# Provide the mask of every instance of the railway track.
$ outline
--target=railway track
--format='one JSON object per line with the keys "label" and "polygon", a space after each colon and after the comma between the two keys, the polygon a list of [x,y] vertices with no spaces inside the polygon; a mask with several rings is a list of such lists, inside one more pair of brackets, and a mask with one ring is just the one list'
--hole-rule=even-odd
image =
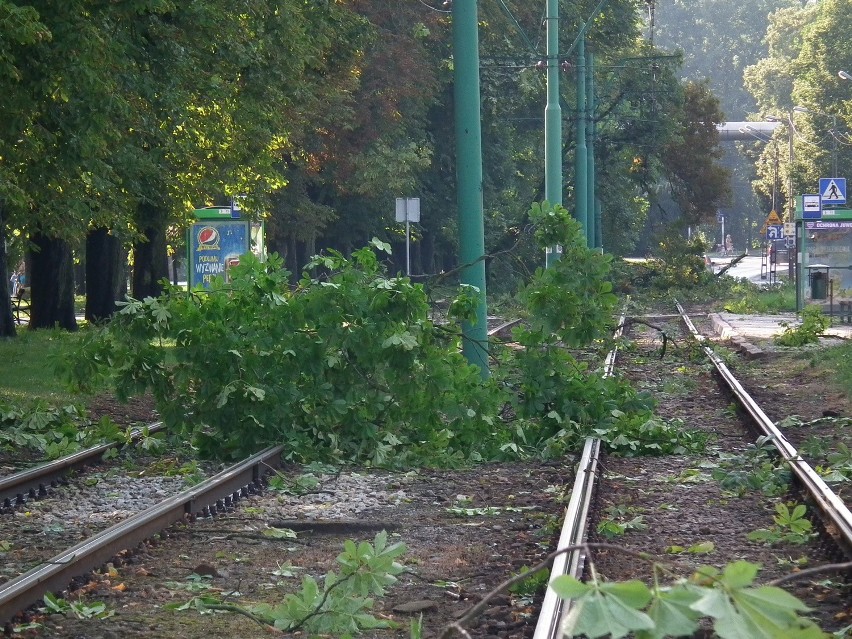
{"label": "railway track", "polygon": [[[794,494],[819,518],[824,535],[803,549],[815,562],[848,561],[852,555],[852,515],[841,497],[832,489],[794,447],[759,405],[699,332],[681,305],[677,303],[678,315],[668,319],[677,319],[688,331],[689,337],[700,344],[704,354],[713,365],[716,378],[723,390],[716,398],[721,402],[734,398],[759,440],[772,446],[776,454],[791,470],[795,486],[787,496]],[[586,444],[577,475],[559,543],[559,548],[578,546],[590,541],[596,542],[607,541],[596,529],[607,517],[606,508],[620,507],[630,509],[631,515],[651,510],[632,500],[641,490],[622,491],[620,487],[641,479],[614,472],[614,465],[601,474],[600,465],[608,466],[611,460],[601,454],[599,440],[590,437]],[[563,637],[563,625],[571,609],[571,603],[558,599],[549,588],[534,634],[535,639],[555,639]],[[560,556],[554,563],[550,580],[566,574],[583,581],[588,573],[589,549],[580,547]],[[609,570],[617,563],[631,563],[630,558],[610,556],[604,551],[594,557],[598,572],[613,580],[634,578],[638,573],[630,568]],[[742,447],[730,433],[719,438],[729,446],[727,454],[735,457]],[[637,544],[624,544],[638,552],[654,552],[647,536]],[[651,472],[641,464],[624,464],[633,472],[645,473],[650,480]],[[729,418],[733,418],[729,407],[714,408],[704,414],[726,411]],[[686,549],[688,532],[684,530],[680,548]],[[698,530],[708,535],[713,532],[709,524]],[[708,557],[704,562],[692,562],[694,567],[702,563],[718,563]],[[655,536],[671,533],[655,527]],[[610,375],[614,350],[606,371]],[[841,611],[836,617],[843,619],[846,613]],[[792,561],[790,570],[799,569]],[[721,509],[715,517],[724,518]],[[679,505],[664,504],[675,509]],[[603,490],[607,497],[600,498]]]}
{"label": "railway track", "polygon": [[178,521],[227,511],[236,502],[261,490],[261,482],[265,473],[279,464],[283,446],[277,446],[265,450],[221,472],[205,481],[76,544],[18,577],[0,585],[0,618],[6,625],[17,614],[43,597],[45,593],[65,590],[73,579],[98,568],[119,552],[132,548]]}
{"label": "railway track", "polygon": [[[538,605],[523,594],[489,594],[501,579],[543,559],[556,517],[564,518],[559,547],[603,540],[597,526],[611,514],[610,506],[621,506],[645,518],[653,531],[629,530],[614,543],[665,557],[666,547],[687,547],[706,538],[727,539],[710,556],[672,554],[673,562],[686,566],[724,563],[729,554],[749,558],[756,545],[745,541],[745,532],[772,521],[766,498],[748,497],[749,521],[727,522],[734,497],[721,497],[701,459],[718,459],[748,450],[755,437],[744,435],[741,413],[731,410],[729,393],[713,386],[721,374],[704,371],[694,380],[680,371],[675,352],[693,357],[695,350],[673,326],[678,317],[654,316],[629,337],[636,346],[607,359],[607,370],[630,375],[663,398],[691,387],[701,396],[684,414],[662,402],[662,407],[688,423],[699,422],[718,438],[703,455],[632,459],[608,456],[597,441],[589,439],[581,455],[560,462],[489,465],[468,471],[440,470],[398,474],[375,470],[315,471],[317,484],[307,495],[267,491],[236,511],[229,509],[235,497],[249,494],[235,485],[253,481],[269,459],[220,492],[203,498],[192,491],[172,499],[166,513],[148,515],[142,532],[129,519],[124,528],[133,530],[134,539],[152,537],[157,529],[213,506],[217,517],[203,517],[195,525],[171,530],[168,542],[141,553],[138,565],[119,571],[125,593],[101,592],[101,596],[119,612],[110,621],[46,620],[46,636],[129,637],[177,636],[214,638],[252,635],[257,629],[238,615],[215,615],[215,622],[191,612],[163,613],[163,606],[183,603],[191,597],[173,584],[185,581],[199,565],[210,572],[203,584],[217,592],[237,591],[251,601],[272,601],[295,587],[286,581],[304,574],[322,575],[332,568],[345,539],[369,540],[381,528],[409,546],[408,564],[412,569],[377,607],[380,617],[400,620],[423,613],[425,626],[434,632],[459,617],[475,603],[485,602],[483,613],[466,627],[471,637],[559,637],[562,619],[572,608],[551,595]],[[638,568],[622,556],[594,550],[563,556],[553,574],[584,575],[591,561],[605,578],[616,580],[636,577]],[[97,568],[120,548],[136,544],[112,537],[113,546],[87,556],[84,563],[60,576],[52,570],[89,548],[71,548],[38,569],[50,572],[26,578],[40,584],[41,592],[63,590],[82,565]],[[671,336],[664,374],[642,372],[658,356],[659,332],[650,325],[658,325]],[[301,541],[286,542],[259,538],[258,530],[294,526]],[[8,605],[2,597],[14,587],[0,583],[0,609],[5,615],[39,599],[34,592]],[[364,633],[367,639],[409,637],[408,628]],[[813,566],[832,554],[825,541],[820,548],[806,547]],[[830,511],[843,512],[834,498],[822,496]],[[791,572],[792,566],[769,566],[774,576]],[[699,522],[690,510],[699,500],[704,511]],[[777,550],[762,548],[763,556],[776,563]],[[650,384],[657,376],[668,390],[658,390]],[[845,524],[826,524],[834,532],[843,530]],[[823,601],[818,606],[836,612],[843,602],[828,608]],[[289,470],[288,478],[296,484],[298,471]],[[787,450],[787,456],[802,467],[798,456]],[[656,514],[669,517],[657,526]],[[552,496],[565,494],[563,503]]]}
{"label": "railway track", "polygon": [[[124,446],[125,442],[109,442],[100,444],[50,462],[9,475],[0,477],[0,511],[10,512],[13,508],[26,505],[27,501],[47,496],[48,487],[55,486],[71,473],[99,462],[107,452]],[[163,422],[156,422],[143,429],[135,429],[131,435],[129,443],[135,443],[144,435],[153,435],[164,430]]]}

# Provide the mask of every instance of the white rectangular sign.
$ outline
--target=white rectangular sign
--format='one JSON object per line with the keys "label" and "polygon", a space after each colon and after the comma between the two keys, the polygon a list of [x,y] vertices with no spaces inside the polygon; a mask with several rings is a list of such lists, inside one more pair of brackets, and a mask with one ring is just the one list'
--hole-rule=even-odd
{"label": "white rectangular sign", "polygon": [[802,219],[819,219],[821,216],[821,202],[819,194],[806,194],[802,196]]}
{"label": "white rectangular sign", "polygon": [[396,198],[395,219],[396,222],[409,222],[420,223],[420,198]]}

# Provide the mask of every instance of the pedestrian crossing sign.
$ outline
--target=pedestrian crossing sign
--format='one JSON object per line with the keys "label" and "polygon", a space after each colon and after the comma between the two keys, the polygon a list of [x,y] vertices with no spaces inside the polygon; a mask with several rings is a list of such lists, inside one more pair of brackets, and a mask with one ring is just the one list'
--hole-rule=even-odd
{"label": "pedestrian crossing sign", "polygon": [[781,225],[782,221],[775,210],[772,210],[766,219],[760,230],[761,235],[767,235],[769,226],[774,226]]}
{"label": "pedestrian crossing sign", "polygon": [[837,205],[846,204],[846,178],[831,177],[833,178],[820,178],[819,183],[819,189],[823,205]]}

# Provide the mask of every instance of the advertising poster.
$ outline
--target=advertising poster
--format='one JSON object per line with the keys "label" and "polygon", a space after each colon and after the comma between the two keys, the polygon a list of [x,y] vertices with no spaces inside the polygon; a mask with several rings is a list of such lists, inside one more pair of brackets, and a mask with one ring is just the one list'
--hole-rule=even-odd
{"label": "advertising poster", "polygon": [[240,255],[247,253],[250,249],[250,237],[249,222],[245,220],[227,219],[199,220],[190,227],[188,241],[190,252],[189,285],[191,289],[199,285],[208,288],[215,277],[222,276],[227,282],[229,269],[239,263]]}

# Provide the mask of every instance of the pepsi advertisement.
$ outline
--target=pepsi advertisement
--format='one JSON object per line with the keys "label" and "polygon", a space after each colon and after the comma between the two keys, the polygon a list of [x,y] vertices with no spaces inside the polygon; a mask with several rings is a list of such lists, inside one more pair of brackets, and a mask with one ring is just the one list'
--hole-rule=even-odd
{"label": "pepsi advertisement", "polygon": [[240,256],[250,251],[250,234],[248,221],[228,219],[210,219],[197,221],[189,229],[188,243],[190,250],[189,287],[194,288],[200,285],[208,289],[214,278],[221,275],[227,282],[230,268],[239,264]]}

